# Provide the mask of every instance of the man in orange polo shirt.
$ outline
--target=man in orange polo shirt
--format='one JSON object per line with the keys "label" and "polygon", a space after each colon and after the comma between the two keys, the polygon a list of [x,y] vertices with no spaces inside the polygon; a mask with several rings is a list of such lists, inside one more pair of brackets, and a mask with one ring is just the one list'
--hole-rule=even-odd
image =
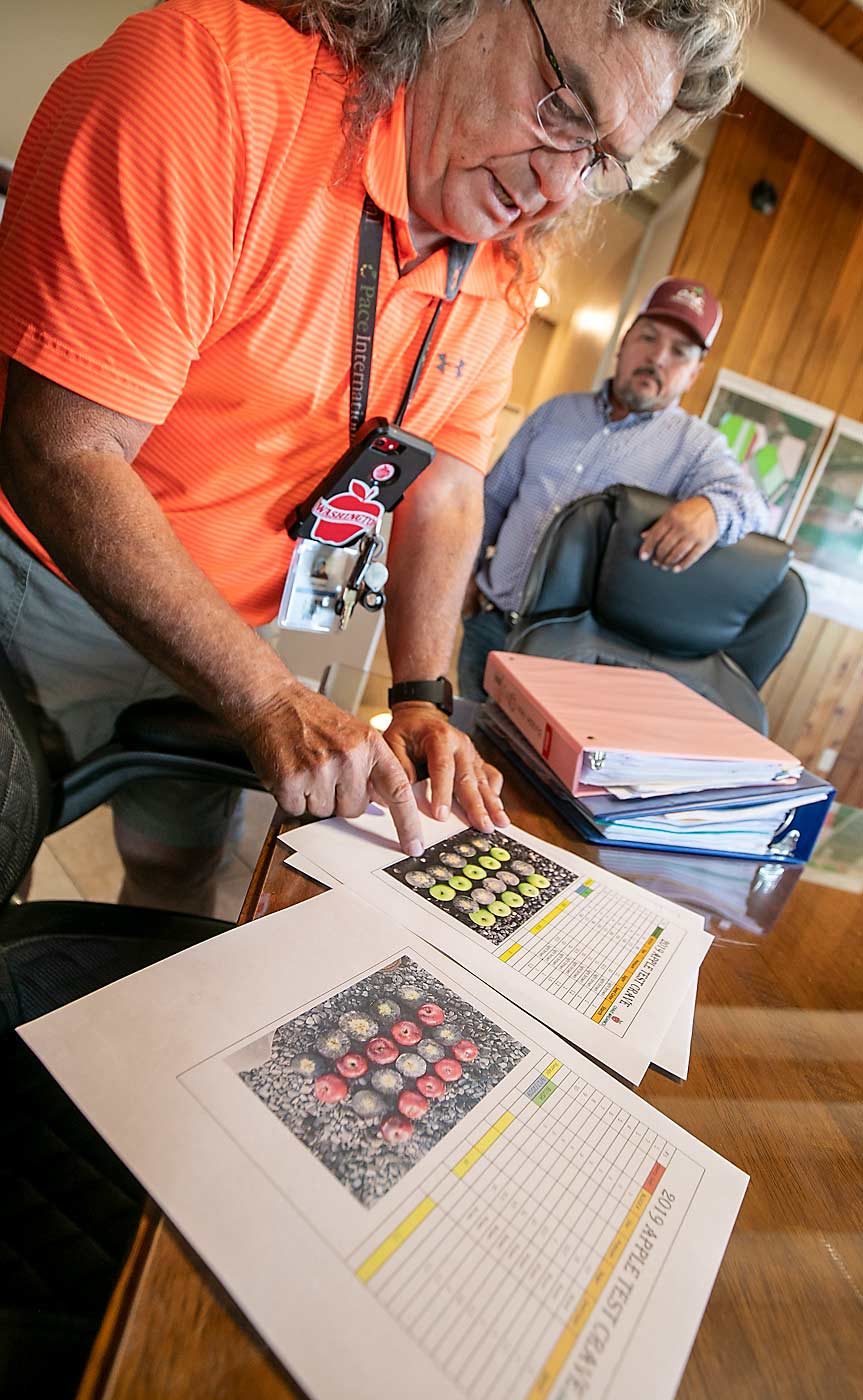
{"label": "man in orange polo shirt", "polygon": [[[286,812],[358,814],[372,793],[389,804],[403,849],[416,850],[420,835],[409,779],[427,763],[436,813],[445,815],[454,796],[477,827],[505,822],[499,778],[431,700],[400,699],[399,689],[447,670],[462,596],[481,528],[483,471],[524,323],[524,273],[535,238],[580,199],[620,194],[666,160],[674,137],[727,102],[736,81],[748,0],[686,4],[622,0],[612,16],[603,1],[454,0],[448,5],[334,7],[309,0],[295,28],[290,6],[234,0],[170,0],[125,22],[101,48],[67,68],[48,93],[21,148],[0,233],[0,364],[7,373],[0,453],[2,549],[0,640],[73,756],[107,737],[117,712],[139,696],[183,691],[227,721]],[[385,218],[368,412],[393,418],[459,245],[478,245],[457,297],[445,306],[405,426],[434,443],[438,455],[397,509],[391,541],[387,636],[397,695],[386,740],[301,685],[254,629],[274,617],[292,547],[283,522],[346,448],[354,287],[360,214],[368,194]],[[115,803],[116,834],[127,872],[123,898],[202,909],[205,892],[189,880],[210,878],[224,838],[229,805],[224,796],[155,783],[130,785]]]}

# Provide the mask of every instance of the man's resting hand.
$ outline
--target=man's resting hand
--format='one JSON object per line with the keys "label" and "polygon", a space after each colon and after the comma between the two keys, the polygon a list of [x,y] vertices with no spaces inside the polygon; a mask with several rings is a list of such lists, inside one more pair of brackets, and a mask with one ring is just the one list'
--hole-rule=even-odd
{"label": "man's resting hand", "polygon": [[718,536],[717,519],[711,502],[705,496],[697,496],[677,503],[663,514],[650,528],[642,533],[642,541],[638,559],[651,562],[656,566],[677,572],[686,570],[699,559],[713,546]]}
{"label": "man's resting hand", "polygon": [[431,784],[431,807],[437,820],[446,820],[455,797],[471,827],[490,832],[494,827],[508,824],[508,818],[500,798],[503,780],[499,771],[480,757],[469,737],[452,726],[436,706],[423,702],[405,702],[395,706],[392,721],[384,736],[411,781],[416,781],[418,767],[425,764]]}

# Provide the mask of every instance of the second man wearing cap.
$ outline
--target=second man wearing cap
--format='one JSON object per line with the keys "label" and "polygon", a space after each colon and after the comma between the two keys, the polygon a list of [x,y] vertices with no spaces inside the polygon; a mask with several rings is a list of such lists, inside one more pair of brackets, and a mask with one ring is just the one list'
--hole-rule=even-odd
{"label": "second man wearing cap", "polygon": [[620,344],[614,376],[596,393],[565,394],[546,402],[525,421],[485,481],[485,522],[477,576],[466,601],[464,638],[459,661],[460,692],[468,698],[483,699],[482,679],[488,650],[502,649],[537,548],[554,513],[573,500],[621,482],[675,497],[677,501],[643,536],[639,557],[655,566],[681,573],[715,544],[730,546],[750,531],[767,527],[766,507],[759,492],[730,453],[723,437],[706,423],[680,409],[679,399],[693,384],[721,323],[722,308],[703,283],[668,277],[654,288]]}

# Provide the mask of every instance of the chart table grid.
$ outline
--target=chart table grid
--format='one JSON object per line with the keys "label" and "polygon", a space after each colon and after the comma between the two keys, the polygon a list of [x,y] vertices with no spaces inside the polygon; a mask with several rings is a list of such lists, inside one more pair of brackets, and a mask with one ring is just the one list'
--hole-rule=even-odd
{"label": "chart table grid", "polygon": [[[533,1068],[481,1123],[460,1138],[445,1162],[437,1166],[412,1204],[379,1230],[350,1259],[351,1268],[398,1323],[470,1400],[493,1400],[526,1395],[539,1400],[550,1394],[674,1153],[661,1136],[556,1060]],[[537,1356],[547,1358],[537,1377]]]}
{"label": "chart table grid", "polygon": [[534,923],[518,933],[518,941],[499,953],[498,958],[524,974],[535,984],[597,1024],[606,1018],[619,996],[654,948],[664,929],[645,916],[645,912],[618,893],[592,887],[589,902],[562,900]]}

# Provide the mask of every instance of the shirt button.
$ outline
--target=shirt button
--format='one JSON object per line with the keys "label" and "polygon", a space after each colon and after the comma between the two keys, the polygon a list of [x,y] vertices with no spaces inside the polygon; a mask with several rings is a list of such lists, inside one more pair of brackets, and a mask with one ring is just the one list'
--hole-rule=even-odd
{"label": "shirt button", "polygon": [[583,464],[579,463],[575,465],[575,472],[580,475],[584,469]]}
{"label": "shirt button", "polygon": [[610,429],[607,425],[603,430],[603,434],[605,435],[609,435],[610,433]]}

